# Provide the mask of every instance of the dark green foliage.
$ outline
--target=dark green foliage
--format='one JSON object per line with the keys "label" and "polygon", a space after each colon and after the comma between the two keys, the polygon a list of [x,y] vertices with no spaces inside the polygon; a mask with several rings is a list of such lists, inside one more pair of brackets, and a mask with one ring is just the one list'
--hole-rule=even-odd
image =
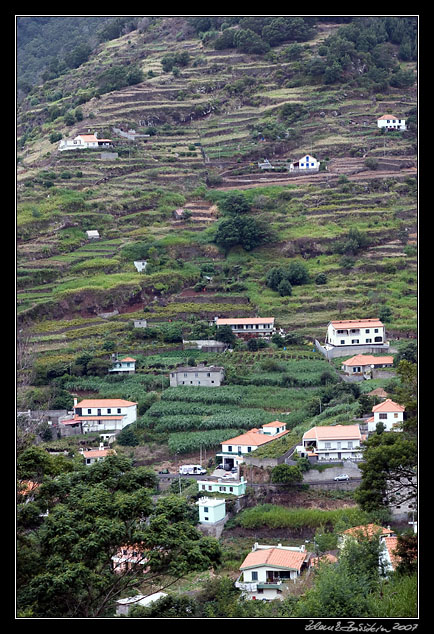
{"label": "dark green foliage", "polygon": [[219,208],[222,213],[235,216],[250,211],[251,206],[243,193],[230,193],[223,198],[219,203]]}
{"label": "dark green foliage", "polygon": [[279,484],[284,484],[290,486],[303,480],[302,472],[299,466],[295,465],[280,464],[272,469],[271,478],[271,482]]}
{"label": "dark green foliage", "polygon": [[236,217],[223,220],[219,223],[214,239],[216,244],[226,250],[228,250],[234,246],[239,245],[248,251],[268,242],[272,239],[271,233],[267,226],[254,218],[246,217]]}
{"label": "dark green foliage", "polygon": [[121,432],[117,435],[116,440],[120,445],[125,446],[137,446],[139,443],[138,437],[130,425],[121,430]]}
{"label": "dark green foliage", "polygon": [[232,330],[232,328],[228,325],[224,325],[219,327],[216,335],[217,336],[219,341],[232,345],[234,345],[235,341],[236,341],[236,337]]}
{"label": "dark green foliage", "polygon": [[282,295],[290,295],[292,292],[292,286],[300,285],[308,283],[310,279],[308,271],[306,267],[302,262],[295,261],[284,267],[273,267],[268,273],[266,277],[266,285]]}

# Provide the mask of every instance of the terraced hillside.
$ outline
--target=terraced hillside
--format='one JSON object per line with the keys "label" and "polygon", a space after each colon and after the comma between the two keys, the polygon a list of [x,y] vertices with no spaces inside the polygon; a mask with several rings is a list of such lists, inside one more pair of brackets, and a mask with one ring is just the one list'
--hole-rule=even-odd
{"label": "terraced hillside", "polygon": [[[279,327],[299,333],[307,342],[323,336],[330,318],[375,317],[384,305],[390,309],[388,328],[396,337],[416,335],[417,241],[417,121],[417,84],[381,87],[379,82],[359,87],[354,81],[324,83],[319,76],[304,73],[304,67],[321,57],[323,44],[342,27],[338,23],[319,21],[311,38],[301,44],[295,61],[287,55],[288,41],[273,47],[267,55],[246,53],[230,47],[219,51],[189,28],[185,17],[160,18],[147,30],[136,30],[98,46],[86,63],[34,88],[18,107],[17,230],[17,291],[19,324],[28,339],[29,352],[47,364],[68,363],[91,342],[94,355],[106,358],[110,350],[124,351],[132,348],[131,320],[144,316],[154,325],[178,324],[186,338],[197,324],[205,325],[215,315],[275,315]],[[229,192],[242,192],[250,206],[249,216],[264,223],[272,232],[272,240],[248,251],[237,245],[224,251],[214,240],[223,216],[219,206]],[[266,275],[271,268],[297,260],[308,268],[310,283],[293,287],[292,296],[281,296],[266,285]],[[113,156],[95,150],[59,152],[56,133],[68,138],[88,131],[113,140]],[[106,70],[122,65],[141,69],[141,82],[105,92],[97,89]],[[380,134],[375,120],[390,111],[410,122],[408,131]],[[288,164],[309,152],[322,162],[319,173],[290,175]],[[336,244],[345,240],[352,229],[366,237],[364,245],[346,254],[336,252]],[[171,72],[164,69],[166,56],[188,53],[188,63]],[[179,347],[179,341],[141,341],[140,350]],[[416,74],[415,61],[398,61],[401,71]],[[145,257],[149,263],[145,274],[136,271],[133,260]],[[66,113],[80,108],[82,118],[68,124]],[[96,228],[102,238],[89,242],[85,231]],[[262,170],[258,164],[267,158],[274,169]],[[325,274],[326,284],[314,282],[320,273]],[[186,212],[182,218],[173,217],[177,208]],[[395,60],[398,46],[389,44]],[[283,112],[291,113],[285,124]]]}

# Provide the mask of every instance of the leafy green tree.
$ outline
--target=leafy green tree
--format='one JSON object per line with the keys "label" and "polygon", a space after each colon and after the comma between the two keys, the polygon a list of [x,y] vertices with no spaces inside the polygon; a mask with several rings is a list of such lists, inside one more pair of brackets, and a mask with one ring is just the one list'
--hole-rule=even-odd
{"label": "leafy green tree", "polygon": [[236,215],[248,212],[251,208],[250,204],[244,195],[244,194],[235,192],[234,193],[230,193],[224,197],[222,201],[218,203],[219,208],[222,213],[232,215]]}
{"label": "leafy green tree", "polygon": [[[18,609],[37,618],[96,618],[112,614],[115,600],[138,587],[144,582],[164,585],[161,580],[173,583],[192,571],[201,571],[220,562],[220,547],[215,539],[202,536],[191,521],[192,509],[186,500],[169,496],[154,506],[151,497],[151,488],[156,476],[145,469],[136,470],[129,459],[119,456],[109,456],[103,461],[90,466],[79,465],[70,473],[63,473],[56,477],[44,475],[44,482],[39,488],[35,502],[39,507],[39,514],[25,515],[17,528],[20,553],[17,598]],[[112,557],[123,545],[138,546],[147,565],[134,565],[124,572],[114,572]],[[48,507],[49,513],[42,521],[40,516]],[[33,522],[33,530],[29,533],[29,525]]]}
{"label": "leafy green tree", "polygon": [[309,274],[306,266],[302,262],[294,261],[289,264],[286,271],[286,279],[293,285],[301,285],[305,284],[309,282]]}
{"label": "leafy green tree", "polygon": [[220,342],[226,343],[233,346],[236,340],[236,336],[232,329],[229,325],[223,325],[218,328],[216,336]]}
{"label": "leafy green tree", "polygon": [[277,288],[278,291],[281,296],[288,296],[292,295],[292,286],[289,280],[287,279],[282,279]]}
{"label": "leafy green tree", "polygon": [[139,440],[135,431],[131,429],[131,425],[129,425],[121,430],[121,431],[116,438],[116,441],[122,446],[131,446],[131,447],[139,445]]}
{"label": "leafy green tree", "polygon": [[271,480],[273,483],[284,484],[290,486],[297,483],[302,482],[303,476],[301,469],[298,465],[288,465],[283,463],[278,465],[272,469],[271,476]]}

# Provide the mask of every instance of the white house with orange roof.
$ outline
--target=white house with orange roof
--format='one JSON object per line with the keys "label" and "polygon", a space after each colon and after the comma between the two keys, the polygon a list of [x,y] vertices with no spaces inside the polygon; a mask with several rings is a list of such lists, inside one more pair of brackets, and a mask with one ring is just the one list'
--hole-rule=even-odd
{"label": "white house with orange roof", "polygon": [[121,399],[85,399],[77,403],[77,398],[74,398],[74,405],[72,414],[59,419],[59,423],[66,425],[78,426],[83,434],[91,432],[98,432],[122,430],[125,426],[135,422],[137,418],[137,403]]}
{"label": "white house with orange roof", "polygon": [[91,465],[97,462],[102,461],[109,455],[117,454],[114,450],[105,448],[101,443],[98,449],[88,449],[86,450],[82,448],[79,450],[83,458],[86,465]]}
{"label": "white house with orange roof", "polygon": [[250,600],[273,600],[282,598],[282,592],[286,587],[289,581],[295,582],[304,569],[308,568],[311,553],[307,552],[304,545],[297,547],[284,546],[280,544],[276,546],[262,545],[255,543],[251,551],[244,560],[240,567],[241,574],[235,583],[236,588],[240,589],[244,598]]}
{"label": "white house with orange roof", "polygon": [[382,423],[385,427],[385,431],[402,431],[402,425],[404,418],[405,407],[395,402],[389,398],[371,408],[374,415],[367,420],[368,432],[375,432],[378,423]]}
{"label": "white house with orange roof", "polygon": [[406,130],[407,128],[405,124],[405,119],[400,119],[392,114],[386,114],[377,119],[377,127],[381,129],[392,130]]}
{"label": "white house with orange roof", "polygon": [[62,139],[59,144],[58,148],[60,151],[80,149],[94,149],[112,147],[112,139],[99,139],[96,134],[80,134],[72,139]]}
{"label": "white house with orange roof", "polygon": [[254,451],[259,447],[265,444],[273,441],[289,433],[286,429],[286,424],[279,421],[276,421],[262,425],[262,429],[254,428],[241,435],[222,442],[222,451],[215,456],[222,458],[222,464],[225,469],[229,469],[236,467],[244,461],[244,457]]}
{"label": "white house with orange roof", "polygon": [[350,376],[361,376],[370,378],[372,374],[372,370],[380,368],[391,367],[393,366],[393,356],[377,356],[362,354],[358,354],[342,362],[341,368],[344,373]]}
{"label": "white house with orange roof", "polygon": [[274,317],[268,317],[262,318],[258,317],[252,318],[220,318],[216,317],[210,325],[216,325],[217,329],[223,326],[228,326],[231,328],[235,335],[245,338],[258,337],[270,337],[275,332]]}
{"label": "white house with orange roof", "polygon": [[302,444],[296,447],[297,453],[302,457],[306,457],[315,460],[321,461],[362,460],[362,451],[361,443],[363,439],[359,425],[342,425],[320,426],[313,427],[303,434]]}
{"label": "white house with orange roof", "polygon": [[109,373],[113,373],[122,374],[124,373],[131,374],[135,373],[135,367],[136,359],[128,356],[119,360],[119,359],[114,360],[113,367],[108,370]]}
{"label": "white house with orange roof", "polygon": [[370,346],[386,343],[386,334],[384,325],[379,319],[371,318],[366,319],[352,320],[334,320],[328,323],[326,338],[326,344],[337,347],[360,346]]}
{"label": "white house with orange roof", "polygon": [[371,523],[372,524],[363,525],[350,528],[344,531],[339,535],[338,542],[339,549],[343,550],[347,544],[354,540],[356,541],[366,539],[371,540],[377,537],[380,543],[379,566],[381,572],[387,576],[390,572],[394,570],[399,562],[399,559],[395,553],[398,539],[394,531],[388,526],[387,528]]}

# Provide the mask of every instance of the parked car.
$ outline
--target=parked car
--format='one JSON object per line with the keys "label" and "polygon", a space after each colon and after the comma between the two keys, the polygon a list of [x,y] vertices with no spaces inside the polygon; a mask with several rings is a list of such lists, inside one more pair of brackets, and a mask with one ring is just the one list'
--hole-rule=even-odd
{"label": "parked car", "polygon": [[336,481],[348,481],[350,479],[348,475],[346,474],[340,474],[333,479]]}
{"label": "parked car", "polygon": [[169,474],[169,470],[167,469],[163,469],[158,472],[160,474]]}

